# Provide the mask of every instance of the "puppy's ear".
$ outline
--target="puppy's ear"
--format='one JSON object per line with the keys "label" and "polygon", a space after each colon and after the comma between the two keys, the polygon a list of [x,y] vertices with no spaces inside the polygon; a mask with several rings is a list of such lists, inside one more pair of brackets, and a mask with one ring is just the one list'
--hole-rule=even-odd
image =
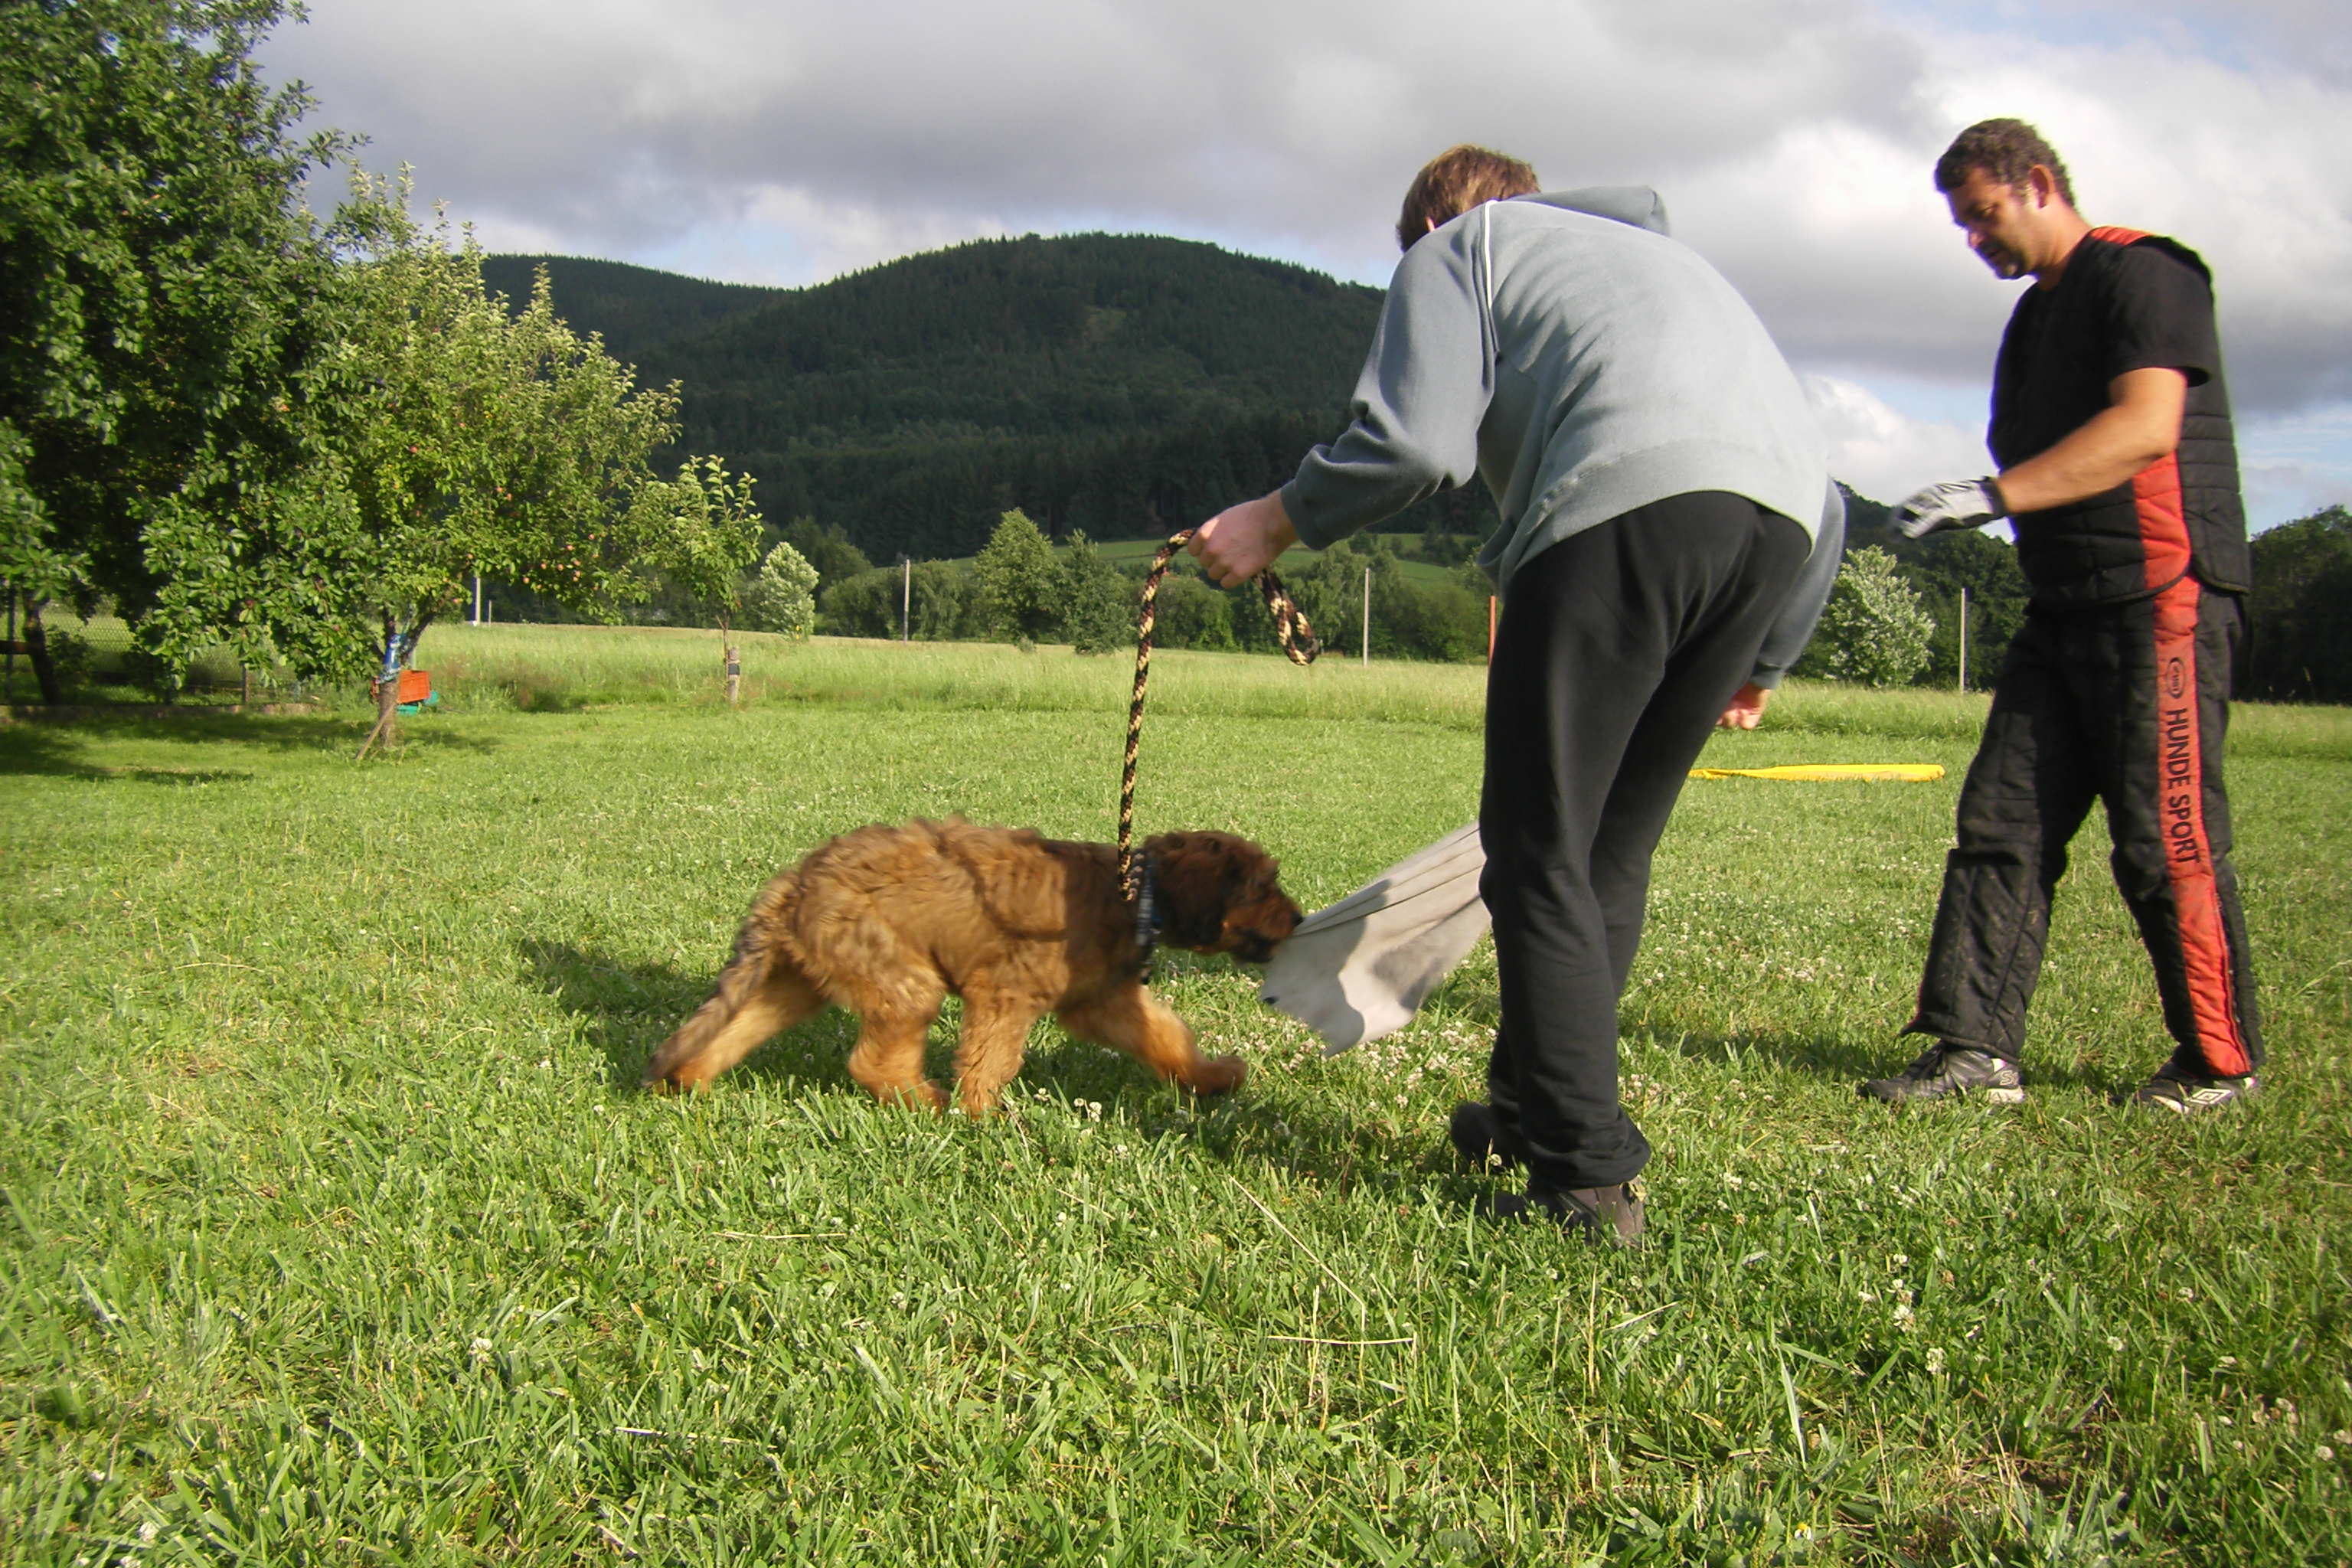
{"label": "puppy's ear", "polygon": [[1181,832],[1156,836],[1145,845],[1154,865],[1163,942],[1199,951],[1213,950],[1222,937],[1230,866],[1223,846],[1213,835]]}

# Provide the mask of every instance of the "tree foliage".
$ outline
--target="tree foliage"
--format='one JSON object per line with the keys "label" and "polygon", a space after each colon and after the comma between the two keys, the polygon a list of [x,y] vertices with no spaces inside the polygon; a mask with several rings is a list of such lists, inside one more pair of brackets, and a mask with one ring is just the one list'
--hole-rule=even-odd
{"label": "tree foliage", "polygon": [[1062,564],[1062,635],[1078,654],[1107,653],[1133,644],[1138,630],[1139,585],[1104,560],[1082,531],[1073,531]]}
{"label": "tree foliage", "polygon": [[730,476],[719,458],[687,458],[674,479],[643,479],[630,500],[627,535],[638,541],[638,574],[656,574],[716,618],[722,632],[730,626],[741,605],[745,573],[756,557],[761,532],[761,518],[751,500],[752,481],[747,477]]}
{"label": "tree foliage", "polygon": [[1051,546],[1035,524],[1020,510],[1004,511],[986,547],[980,552],[973,567],[980,619],[993,637],[1034,643],[1050,638],[1061,626],[1065,579]]}
{"label": "tree foliage", "polygon": [[647,459],[674,436],[675,391],[638,389],[633,374],[558,319],[543,287],[517,316],[483,289],[472,244],[411,216],[406,189],[358,174],[338,235],[352,253],[334,275],[332,362],[305,412],[310,461],[294,480],[227,525],[201,517],[152,536],[149,554],[162,566],[167,647],[185,656],[218,626],[258,627],[305,675],[350,678],[378,652],[395,668],[429,621],[457,607],[471,574],[514,583],[594,617],[644,584],[647,562],[675,557],[683,527],[675,509],[706,498],[703,474],[683,474],[675,486],[656,485]]}
{"label": "tree foliage", "polygon": [[347,145],[336,133],[296,134],[308,100],[299,89],[270,90],[250,59],[257,40],[287,13],[282,0],[78,0],[0,6],[0,573],[38,599],[106,597],[135,623],[143,623],[173,563],[151,558],[150,529],[217,516],[234,529],[262,489],[301,463],[300,420],[289,418],[325,343],[315,303],[331,280],[330,260],[300,204],[303,178]]}
{"label": "tree foliage", "polygon": [[1927,664],[1934,624],[1920,606],[1918,594],[1902,578],[1894,556],[1874,545],[1850,552],[1840,571],[1820,625],[1797,672],[1883,687],[1908,684]]}
{"label": "tree foliage", "polygon": [[2352,700],[2352,510],[2337,504],[2257,534],[2252,542],[2253,584],[2248,608],[2255,629],[2240,678],[2240,689],[2248,696],[2342,703]]}
{"label": "tree foliage", "polygon": [[816,569],[789,542],[779,542],[762,560],[758,574],[744,596],[744,623],[752,628],[804,639],[814,630],[815,594],[819,580]]}
{"label": "tree foliage", "polygon": [[873,563],[848,537],[839,523],[819,524],[814,518],[804,515],[795,518],[780,531],[782,542],[788,542],[816,573],[821,585],[829,584],[873,569]]}

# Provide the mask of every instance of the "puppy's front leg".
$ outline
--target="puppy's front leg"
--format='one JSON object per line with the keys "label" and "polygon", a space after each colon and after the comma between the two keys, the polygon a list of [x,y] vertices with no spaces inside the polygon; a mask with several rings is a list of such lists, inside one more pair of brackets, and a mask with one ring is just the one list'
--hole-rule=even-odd
{"label": "puppy's front leg", "polygon": [[957,1061],[960,1098],[966,1114],[974,1118],[993,1114],[999,1108],[1002,1089],[1022,1068],[1029,1029],[1046,1009],[1043,1002],[967,989]]}
{"label": "puppy's front leg", "polygon": [[1071,1034],[1131,1053],[1164,1078],[1206,1096],[1236,1089],[1246,1077],[1246,1065],[1237,1057],[1203,1058],[1196,1048],[1194,1033],[1188,1024],[1143,985],[1130,982],[1093,1001],[1062,1010],[1057,1016]]}

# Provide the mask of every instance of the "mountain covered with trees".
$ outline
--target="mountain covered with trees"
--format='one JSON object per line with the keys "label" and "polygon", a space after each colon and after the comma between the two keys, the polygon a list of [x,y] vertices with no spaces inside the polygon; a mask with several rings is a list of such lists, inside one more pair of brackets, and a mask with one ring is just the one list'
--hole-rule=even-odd
{"label": "mountain covered with trees", "polygon": [[[720,451],[760,481],[760,502],[772,521],[807,516],[841,530],[874,560],[972,556],[1007,510],[1020,509],[1056,541],[1079,529],[1098,539],[1164,534],[1288,477],[1304,450],[1338,431],[1381,306],[1379,290],[1202,243],[1145,236],[1086,235],[980,241],[899,259],[807,289],[761,290],[698,282],[641,268],[564,258],[491,257],[485,265],[490,285],[521,300],[533,267],[547,267],[558,311],[638,365],[646,381],[682,383],[682,447]],[[1494,519],[1484,495],[1465,489],[1397,522],[1398,530],[1483,531]]]}

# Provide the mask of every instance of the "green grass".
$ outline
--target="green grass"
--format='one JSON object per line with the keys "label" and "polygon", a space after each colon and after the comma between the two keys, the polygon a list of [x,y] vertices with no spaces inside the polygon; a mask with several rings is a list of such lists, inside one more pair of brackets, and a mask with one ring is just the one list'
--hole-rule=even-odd
{"label": "green grass", "polygon": [[[747,706],[717,702],[713,634],[436,627],[423,651],[446,696],[388,763],[352,765],[364,712],[0,728],[0,1547],[10,1563],[1451,1563],[2343,1562],[2352,1531],[2346,1028],[2352,1012],[2352,712],[2243,708],[2231,737],[2239,849],[2273,1045],[2268,1094],[2247,1114],[2183,1124],[2111,1107],[2166,1051],[2145,964],[2087,830],[2034,1010],[2027,1106],[1892,1114],[1855,1100],[1853,1080],[1910,1054],[1899,1041],[1980,699],[1795,687],[1756,734],[1718,736],[1708,763],[1927,760],[1951,771],[1931,785],[1694,782],[1660,857],[1651,928],[1625,1012],[1628,1099],[1654,1142],[1651,1246],[1622,1255],[1480,1225],[1440,1152],[1446,1109],[1476,1086],[1496,1000],[1484,945],[1405,1035],[1330,1060],[1223,962],[1172,958],[1161,989],[1254,1077],[1231,1100],[1191,1104],[1120,1058],[1041,1031],[1002,1121],[937,1121],[871,1105],[845,1076],[849,1021],[835,1014],[785,1037],[690,1102],[639,1095],[644,1057],[706,992],[750,894],[778,862],[857,823],[950,812],[1108,838],[1130,666],[1056,650],[746,641]],[[1324,902],[1474,812],[1480,671],[1163,654],[1156,662],[1139,809],[1144,827],[1236,827],[1275,847],[1303,902]]]}

